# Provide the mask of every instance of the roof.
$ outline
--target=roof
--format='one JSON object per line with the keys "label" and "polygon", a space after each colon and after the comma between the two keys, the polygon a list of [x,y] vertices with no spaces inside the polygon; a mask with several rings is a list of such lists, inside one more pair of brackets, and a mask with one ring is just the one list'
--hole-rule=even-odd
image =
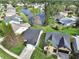
{"label": "roof", "polygon": [[23,8],[22,11],[27,17],[28,15],[29,21],[32,25],[34,22],[33,23],[34,19],[32,12],[28,9],[27,8]]}
{"label": "roof", "polygon": [[73,45],[74,51],[78,53],[79,49],[79,36],[74,36],[74,40]]}
{"label": "roof", "polygon": [[8,4],[7,7],[6,16],[12,16],[16,14],[16,9],[10,4]]}
{"label": "roof", "polygon": [[37,15],[39,16],[42,23],[44,23],[45,19],[45,13],[44,12]]}
{"label": "roof", "polygon": [[16,15],[12,15],[14,16],[5,17],[5,20],[3,20],[7,23],[11,21],[19,22],[20,24],[20,21],[23,21],[20,16]]}
{"label": "roof", "polygon": [[70,36],[69,35],[58,32],[48,32],[47,34],[46,32],[45,42],[46,44],[48,40],[51,39],[52,43],[53,46],[57,48],[62,47],[64,47],[70,50],[71,50],[70,45]]}
{"label": "roof", "polygon": [[21,34],[22,33],[30,27],[30,24],[26,23],[22,24],[11,23],[12,28],[15,33],[17,34]]}
{"label": "roof", "polygon": [[63,18],[59,20],[60,23],[66,25],[70,24],[68,25],[70,25],[75,23],[76,21],[76,19],[72,18],[65,17],[67,18]]}
{"label": "roof", "polygon": [[37,43],[41,30],[37,29],[32,29],[30,28],[26,30],[23,34],[24,40],[27,40],[27,44],[37,45],[35,44]]}
{"label": "roof", "polygon": [[43,12],[34,17],[34,24],[37,25],[43,25],[45,21],[45,13]]}
{"label": "roof", "polygon": [[30,18],[31,17],[33,17],[33,15],[31,11],[28,9],[24,8],[23,7],[22,12]]}

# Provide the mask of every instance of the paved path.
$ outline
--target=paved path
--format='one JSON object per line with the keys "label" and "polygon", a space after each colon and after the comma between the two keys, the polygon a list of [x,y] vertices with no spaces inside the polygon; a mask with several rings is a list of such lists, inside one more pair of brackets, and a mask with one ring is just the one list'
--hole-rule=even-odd
{"label": "paved path", "polygon": [[0,48],[5,52],[11,56],[12,56],[18,59],[20,57],[15,54],[11,52],[1,45],[0,44]]}
{"label": "paved path", "polygon": [[1,56],[0,59],[3,59]]}
{"label": "paved path", "polygon": [[4,37],[3,37],[1,38],[0,39],[0,44],[4,39]]}
{"label": "paved path", "polygon": [[29,44],[27,44],[27,47],[25,47],[20,56],[18,59],[30,59],[30,58],[32,54],[35,49],[35,47]]}

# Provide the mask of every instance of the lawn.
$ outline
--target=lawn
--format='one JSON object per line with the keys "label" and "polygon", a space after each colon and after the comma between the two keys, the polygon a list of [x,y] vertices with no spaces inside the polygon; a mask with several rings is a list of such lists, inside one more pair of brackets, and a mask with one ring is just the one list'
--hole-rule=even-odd
{"label": "lawn", "polygon": [[9,49],[10,51],[18,55],[20,55],[20,54],[25,46],[21,43],[17,44],[16,46]]}
{"label": "lawn", "polygon": [[0,48],[0,57],[2,57],[4,59],[17,59],[9,55],[2,50]]}
{"label": "lawn", "polygon": [[[41,29],[45,32],[43,33],[50,32],[61,32],[71,35],[75,35],[75,34],[79,35],[79,28],[67,27],[63,27],[59,25],[59,29],[57,30],[56,30],[49,25],[45,26],[36,25],[31,28],[40,29]],[[62,28],[62,29],[61,30],[61,28]]]}
{"label": "lawn", "polygon": [[45,55],[42,50],[41,48],[37,47],[31,57],[31,59],[57,59],[56,56],[51,55],[49,56]]}

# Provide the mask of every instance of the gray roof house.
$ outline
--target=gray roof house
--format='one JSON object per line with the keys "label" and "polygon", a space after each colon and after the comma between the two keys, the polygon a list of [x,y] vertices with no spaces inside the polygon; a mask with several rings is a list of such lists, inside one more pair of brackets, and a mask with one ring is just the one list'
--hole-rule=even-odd
{"label": "gray roof house", "polygon": [[23,21],[20,16],[17,15],[16,10],[11,4],[8,4],[7,7],[7,9],[5,13],[6,16],[3,18],[6,20],[3,20],[7,23],[10,23],[8,22],[13,23],[11,22],[19,23],[23,22]]}
{"label": "gray roof house", "polygon": [[[71,51],[70,42],[70,36],[69,35],[58,32],[49,32],[47,33],[46,34],[45,41],[45,45],[47,45],[49,40],[51,40],[52,46],[53,47],[52,54],[54,54],[58,56],[58,59],[65,59],[65,58],[68,59],[69,59],[69,55]],[[66,58],[66,57],[67,57],[68,58]]]}
{"label": "gray roof house", "polygon": [[75,53],[79,53],[79,36],[73,36],[74,39],[73,44],[74,51]]}
{"label": "gray roof house", "polygon": [[26,32],[25,30],[23,34],[24,40],[27,40],[27,44],[30,44],[34,46],[37,46],[40,39],[41,35],[43,31],[39,29],[34,29],[30,28],[26,30]]}
{"label": "gray roof house", "polygon": [[63,25],[68,26],[74,25],[76,23],[76,19],[67,17],[63,18],[58,21]]}
{"label": "gray roof house", "polygon": [[23,21],[20,16],[16,15],[12,15],[14,16],[8,16],[7,18],[7,16],[4,18],[5,20],[4,19],[5,23],[19,23],[17,24],[23,23]]}
{"label": "gray roof house", "polygon": [[28,29],[25,31],[24,32],[22,35],[24,37],[24,41],[28,41],[26,42],[26,46],[22,52],[19,59],[30,59],[31,56],[38,44],[40,40],[41,35],[43,31],[42,30],[29,28],[30,29]]}
{"label": "gray roof house", "polygon": [[50,33],[46,33],[45,41],[47,44],[47,42],[51,36],[52,45],[56,48],[62,47],[60,46],[58,45],[62,45],[63,43],[63,47],[68,48],[70,50],[71,50],[70,45],[70,39],[69,35],[63,34],[59,32],[48,32]]}

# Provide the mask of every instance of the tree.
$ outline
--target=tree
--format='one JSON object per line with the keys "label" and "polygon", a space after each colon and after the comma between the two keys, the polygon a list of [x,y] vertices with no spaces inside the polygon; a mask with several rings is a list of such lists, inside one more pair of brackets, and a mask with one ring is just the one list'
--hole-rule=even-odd
{"label": "tree", "polygon": [[0,28],[3,32],[4,33],[4,37],[5,37],[3,42],[2,43],[5,47],[12,48],[10,47],[16,46],[17,42],[16,36],[13,31],[10,24],[6,25],[3,21],[1,26],[0,27],[2,28]]}

